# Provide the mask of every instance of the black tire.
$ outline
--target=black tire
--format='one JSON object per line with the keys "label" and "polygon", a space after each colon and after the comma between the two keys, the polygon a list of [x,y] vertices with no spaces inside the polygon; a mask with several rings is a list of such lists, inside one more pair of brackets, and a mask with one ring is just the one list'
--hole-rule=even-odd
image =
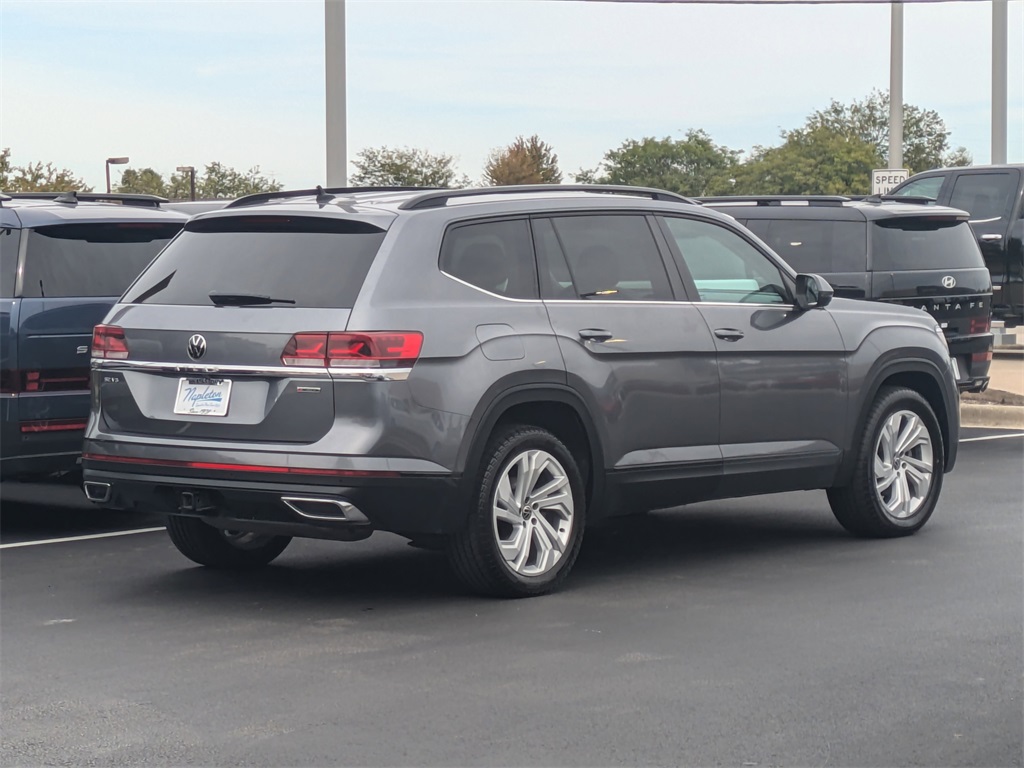
{"label": "black tire", "polygon": [[[828,489],[828,498],[835,517],[844,528],[854,535],[873,538],[889,538],[911,535],[925,525],[934,510],[942,488],[945,451],[939,424],[929,403],[918,393],[910,389],[884,386],[878,393],[869,413],[857,448],[856,463],[849,485]],[[931,446],[931,483],[917,509],[907,517],[899,518],[889,513],[883,505],[875,486],[875,457],[881,431],[889,418],[900,411],[909,411],[917,415],[927,429]]]}
{"label": "black tire", "polygon": [[172,515],[167,520],[167,530],[172,542],[181,553],[198,564],[213,568],[241,570],[265,566],[281,554],[291,541],[291,536],[253,536],[248,540],[240,539],[238,543],[232,543],[233,535],[209,525],[198,518]]}
{"label": "black tire", "polygon": [[[525,425],[508,425],[497,430],[488,441],[479,472],[474,480],[469,518],[464,529],[451,538],[448,548],[449,559],[456,574],[472,590],[480,594],[505,597],[527,597],[541,595],[556,589],[567,577],[579,553],[584,531],[586,498],[582,478],[576,459],[561,441],[546,429]],[[506,562],[499,549],[492,510],[498,483],[516,458],[529,450],[539,450],[550,454],[560,464],[572,495],[572,516],[569,534],[560,557],[548,571],[539,575],[525,575],[518,573]]]}

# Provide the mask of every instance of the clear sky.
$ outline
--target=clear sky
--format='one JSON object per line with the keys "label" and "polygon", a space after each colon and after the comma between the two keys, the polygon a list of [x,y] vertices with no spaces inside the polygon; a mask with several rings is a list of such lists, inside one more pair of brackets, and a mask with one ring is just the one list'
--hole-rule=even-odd
{"label": "clear sky", "polygon": [[[597,165],[604,153],[628,138],[678,136],[691,128],[703,128],[718,142],[739,150],[778,143],[780,130],[800,126],[806,115],[836,99],[847,102],[888,86],[889,5],[696,5],[538,0],[347,0],[349,156],[368,146],[412,146],[457,156],[461,170],[477,181],[489,150],[535,132],[555,147],[564,173]],[[99,190],[106,156],[129,155],[132,167],[152,167],[167,175],[178,165],[202,165],[214,159],[243,170],[255,165],[292,188],[324,182],[324,1],[137,0],[120,2],[0,0],[0,145],[11,148],[15,165],[42,159],[70,168]],[[951,143],[968,147],[978,164],[990,161],[991,2],[974,1],[905,6],[905,101],[939,111],[951,132]],[[1009,4],[1009,161],[1024,162],[1024,1]]]}

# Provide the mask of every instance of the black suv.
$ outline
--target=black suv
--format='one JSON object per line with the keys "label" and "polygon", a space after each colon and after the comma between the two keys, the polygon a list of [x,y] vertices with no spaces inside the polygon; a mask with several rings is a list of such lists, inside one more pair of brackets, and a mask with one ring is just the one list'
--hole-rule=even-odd
{"label": "black suv", "polygon": [[71,192],[0,195],[0,432],[0,477],[26,477],[74,470],[78,461],[89,408],[89,347],[93,329],[136,276],[181,229],[188,217],[161,208],[164,199],[145,195],[78,194]]}
{"label": "black suv", "polygon": [[894,197],[911,196],[929,198],[937,203],[968,211],[970,215],[970,224],[979,242],[985,262],[992,276],[994,287],[993,316],[1006,321],[1007,326],[1014,326],[1024,318],[1024,164],[1011,165],[981,166],[933,170],[915,175],[892,191]]}
{"label": "black suv", "polygon": [[731,215],[756,234],[797,271],[819,273],[831,283],[838,297],[872,300],[907,305],[930,312],[940,324],[948,340],[960,391],[979,392],[988,386],[993,344],[991,329],[992,283],[964,211],[928,205],[926,200],[878,198],[852,199],[838,196],[704,197],[703,204]]}

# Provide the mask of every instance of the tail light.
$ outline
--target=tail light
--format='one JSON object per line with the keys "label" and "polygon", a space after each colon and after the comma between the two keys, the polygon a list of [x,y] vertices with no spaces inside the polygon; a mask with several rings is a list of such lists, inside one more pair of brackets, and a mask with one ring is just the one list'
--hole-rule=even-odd
{"label": "tail light", "polygon": [[972,353],[971,357],[972,363],[985,362],[991,362],[993,358],[993,353],[990,349],[989,351]]}
{"label": "tail light", "polygon": [[390,368],[411,366],[418,358],[422,347],[423,335],[419,332],[388,332],[342,333],[296,333],[289,341],[282,355],[282,364],[290,366],[322,366],[327,367]]}
{"label": "tail light", "polygon": [[969,334],[978,334],[990,332],[991,324],[991,317],[988,315],[980,317],[971,317],[969,324]]}
{"label": "tail light", "polygon": [[124,332],[120,326],[98,325],[94,328],[91,353],[92,358],[105,359],[126,359],[130,356]]}
{"label": "tail light", "polygon": [[0,392],[7,394],[67,392],[85,390],[89,389],[89,368],[70,368],[68,369],[22,370],[6,370],[0,373]]}

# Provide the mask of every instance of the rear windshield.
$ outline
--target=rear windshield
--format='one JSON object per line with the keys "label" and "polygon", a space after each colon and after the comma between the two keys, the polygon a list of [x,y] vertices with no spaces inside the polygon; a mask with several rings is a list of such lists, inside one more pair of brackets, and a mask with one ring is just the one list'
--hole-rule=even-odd
{"label": "rear windshield", "polygon": [[861,221],[792,220],[750,220],[746,225],[798,272],[809,273],[829,273],[862,272],[866,270],[866,223]]}
{"label": "rear windshield", "polygon": [[126,303],[209,306],[214,304],[210,293],[273,298],[267,306],[327,308],[348,308],[352,306],[384,237],[384,230],[365,222],[324,217],[239,216],[199,220],[189,223],[179,238],[175,240],[129,290],[125,298]]}
{"label": "rear windshield", "polygon": [[181,223],[147,222],[122,222],[118,223],[81,223],[47,226],[26,230],[27,244],[21,296],[28,298],[90,297],[97,296],[111,297],[120,296],[136,277],[181,228]]}
{"label": "rear windshield", "polygon": [[904,271],[985,267],[979,248],[968,223],[946,218],[925,217],[919,218],[902,217],[873,222],[872,230],[872,255],[874,271]]}

